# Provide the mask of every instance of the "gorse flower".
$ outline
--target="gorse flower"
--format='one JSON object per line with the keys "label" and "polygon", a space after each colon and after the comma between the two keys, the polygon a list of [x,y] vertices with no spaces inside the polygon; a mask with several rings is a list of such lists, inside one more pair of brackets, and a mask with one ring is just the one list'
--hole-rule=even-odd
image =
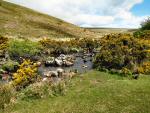
{"label": "gorse flower", "polygon": [[13,85],[19,87],[24,87],[35,81],[35,80],[37,76],[37,67],[34,63],[29,60],[24,60],[24,61],[20,66],[20,67],[17,71],[17,72],[13,74]]}

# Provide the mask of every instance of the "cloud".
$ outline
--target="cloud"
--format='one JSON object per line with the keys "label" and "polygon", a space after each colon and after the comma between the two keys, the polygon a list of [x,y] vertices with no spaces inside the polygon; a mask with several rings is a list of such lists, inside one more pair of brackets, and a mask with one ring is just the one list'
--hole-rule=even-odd
{"label": "cloud", "polygon": [[99,27],[139,27],[139,23],[146,17],[138,17],[132,14],[131,9],[134,5],[139,4],[143,2],[143,0],[6,0],[8,1],[25,6],[41,12],[44,13],[60,18],[64,20],[80,26]]}

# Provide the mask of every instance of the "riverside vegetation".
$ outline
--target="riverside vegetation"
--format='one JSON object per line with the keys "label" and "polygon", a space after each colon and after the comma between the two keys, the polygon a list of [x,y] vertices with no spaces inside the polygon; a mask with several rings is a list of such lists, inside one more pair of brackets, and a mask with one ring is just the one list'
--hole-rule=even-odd
{"label": "riverside vegetation", "polygon": [[[45,57],[52,56],[56,56],[62,54],[69,54],[81,52],[90,52],[94,53],[93,60],[94,68],[98,70],[103,71],[110,73],[114,76],[113,74],[117,74],[119,76],[131,78],[135,78],[135,75],[139,77],[141,74],[148,75],[150,74],[150,60],[149,62],[150,54],[150,46],[149,39],[140,37],[140,38],[135,37],[130,34],[112,34],[105,36],[101,39],[97,40],[82,38],[84,39],[77,40],[73,39],[68,41],[59,41],[48,39],[43,39],[38,42],[33,42],[29,40],[25,41],[13,40],[9,42],[8,38],[1,37],[1,40],[3,40],[5,45],[1,50],[6,54],[1,57],[8,56],[8,58],[4,60],[4,64],[2,64],[1,73],[1,78],[8,76],[10,85],[6,86],[1,84],[1,98],[3,98],[1,105],[1,109],[5,110],[12,106],[11,104],[15,105],[14,102],[19,101],[24,101],[30,99],[37,99],[44,98],[53,97],[57,95],[64,95],[65,93],[67,84],[71,84],[65,79],[61,80],[57,85],[48,81],[43,82],[42,77],[38,72],[38,62]],[[27,58],[29,60],[23,60]],[[14,61],[16,63],[10,63]],[[33,51],[31,51],[30,46]]]}

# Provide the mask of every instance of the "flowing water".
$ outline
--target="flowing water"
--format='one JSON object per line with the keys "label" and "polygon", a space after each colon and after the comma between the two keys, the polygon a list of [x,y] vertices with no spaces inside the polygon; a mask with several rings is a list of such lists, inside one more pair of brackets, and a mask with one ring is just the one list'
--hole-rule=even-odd
{"label": "flowing water", "polygon": [[53,66],[45,67],[43,64],[40,68],[39,66],[39,71],[41,75],[43,72],[50,71],[54,71],[58,69],[59,68],[61,68],[65,70],[66,71],[75,71],[76,70],[79,74],[84,73],[92,69],[93,68],[92,57],[91,56],[87,56],[86,58],[86,62],[84,62],[84,59],[80,56],[76,56],[75,55],[76,59],[73,66],[67,67],[59,67]]}

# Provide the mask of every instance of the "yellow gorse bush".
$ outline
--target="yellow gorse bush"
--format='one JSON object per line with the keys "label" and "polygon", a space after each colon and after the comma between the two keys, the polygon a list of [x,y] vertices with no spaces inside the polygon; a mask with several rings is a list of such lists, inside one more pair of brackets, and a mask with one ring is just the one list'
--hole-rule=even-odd
{"label": "yellow gorse bush", "polygon": [[8,38],[6,37],[0,36],[0,50],[5,50],[8,46]]}
{"label": "yellow gorse bush", "polygon": [[71,52],[69,51],[73,48],[79,48],[77,49],[81,48],[79,49],[83,48],[82,49],[88,48],[87,49],[91,50],[95,48],[97,48],[97,45],[98,47],[100,42],[97,40],[95,40],[91,38],[82,38],[80,39],[72,39],[63,41],[61,40],[45,39],[43,39],[39,41],[41,45],[45,48],[47,49],[45,50],[49,49],[51,52],[52,53],[60,53],[58,52],[66,53]]}
{"label": "yellow gorse bush", "polygon": [[[101,46],[99,52],[94,58],[94,67],[99,68],[103,68],[111,70],[112,69],[123,70],[121,71],[125,74],[127,74],[130,70],[133,74],[138,72],[145,74],[150,73],[150,69],[149,64],[144,64],[145,61],[149,61],[150,57],[150,41],[147,39],[139,39],[134,37],[130,34],[111,34],[102,38],[100,43]],[[139,67],[138,70],[137,69],[137,67]]]}
{"label": "yellow gorse bush", "polygon": [[37,65],[32,62],[29,60],[24,60],[24,61],[20,66],[20,67],[17,71],[17,72],[13,74],[13,85],[19,87],[24,87],[35,81],[35,80],[37,76]]}
{"label": "yellow gorse bush", "polygon": [[142,74],[150,74],[150,62],[145,62],[139,67],[138,68],[138,72]]}

